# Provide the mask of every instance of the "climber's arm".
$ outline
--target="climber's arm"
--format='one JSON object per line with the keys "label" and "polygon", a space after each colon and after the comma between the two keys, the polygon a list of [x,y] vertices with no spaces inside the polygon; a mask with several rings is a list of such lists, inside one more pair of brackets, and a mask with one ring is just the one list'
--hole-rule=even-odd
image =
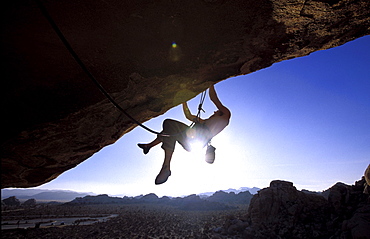
{"label": "climber's arm", "polygon": [[210,99],[221,112],[226,115],[230,116],[231,114],[228,108],[223,105],[219,99],[215,90],[214,85],[212,85],[209,89],[209,95]]}
{"label": "climber's arm", "polygon": [[192,121],[197,117],[194,115],[192,115],[190,111],[186,102],[184,102],[183,104],[182,102],[183,110],[184,114],[187,119],[191,121]]}

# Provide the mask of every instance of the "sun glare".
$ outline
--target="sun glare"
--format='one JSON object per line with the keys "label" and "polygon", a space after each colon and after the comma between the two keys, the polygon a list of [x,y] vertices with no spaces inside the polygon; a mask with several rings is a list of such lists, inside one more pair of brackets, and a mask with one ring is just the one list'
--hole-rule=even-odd
{"label": "sun glare", "polygon": [[212,164],[207,163],[205,160],[206,147],[202,148],[202,144],[197,144],[191,152],[187,152],[179,145],[177,145],[171,163],[171,170],[172,174],[168,181],[165,184],[170,187],[173,187],[173,193],[179,195],[179,194],[184,195],[218,190],[245,186],[245,182],[243,180],[246,175],[243,170],[246,163],[242,153],[235,144],[231,141],[229,136],[225,133],[221,133],[212,145],[216,147],[216,153],[215,162]]}

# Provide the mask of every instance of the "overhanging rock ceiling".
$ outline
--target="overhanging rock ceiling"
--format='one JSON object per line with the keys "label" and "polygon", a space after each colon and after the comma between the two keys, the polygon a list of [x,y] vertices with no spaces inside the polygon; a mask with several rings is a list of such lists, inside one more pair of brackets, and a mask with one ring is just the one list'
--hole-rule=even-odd
{"label": "overhanging rock ceiling", "polygon": [[[237,75],[247,74],[283,60],[307,55],[315,51],[334,47],[369,33],[370,2],[366,0],[258,0],[213,0],[181,1],[173,0],[151,1],[131,1],[43,0],[44,5],[71,45],[89,70],[124,109],[140,122],[144,122],[193,97],[215,83]],[[2,37],[2,58],[3,66],[2,107],[5,120],[5,130],[2,135],[1,154],[1,187],[28,187],[40,185],[55,178],[63,172],[77,165],[105,146],[112,143],[137,126],[108,102],[71,56],[33,0],[20,0],[3,2]]]}

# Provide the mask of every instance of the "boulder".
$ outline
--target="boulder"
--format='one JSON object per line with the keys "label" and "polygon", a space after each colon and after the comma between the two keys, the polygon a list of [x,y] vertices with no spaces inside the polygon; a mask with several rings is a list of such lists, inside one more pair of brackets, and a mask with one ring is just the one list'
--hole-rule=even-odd
{"label": "boulder", "polygon": [[20,199],[18,199],[14,196],[12,196],[3,200],[2,201],[6,206],[19,207],[21,204],[19,200]]}
{"label": "boulder", "polygon": [[26,200],[23,204],[22,202],[22,206],[28,207],[32,207],[36,206],[36,200],[34,199],[30,199]]}

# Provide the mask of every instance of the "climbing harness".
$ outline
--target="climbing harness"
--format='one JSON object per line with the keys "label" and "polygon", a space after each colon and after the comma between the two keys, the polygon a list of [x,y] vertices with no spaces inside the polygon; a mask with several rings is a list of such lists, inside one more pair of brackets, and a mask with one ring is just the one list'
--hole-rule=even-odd
{"label": "climbing harness", "polygon": [[[152,133],[159,135],[168,137],[173,135],[166,134],[159,132],[153,130],[142,124],[125,111],[109,94],[92,74],[87,68],[86,66],[79,57],[67,40],[55,22],[50,15],[45,7],[40,0],[35,0],[36,3],[44,16],[48,21],[64,45],[78,64],[79,64],[82,69],[98,88],[109,101],[119,110],[135,123],[141,127]],[[205,97],[205,92],[202,92],[201,99],[201,103],[199,104],[197,117],[198,121],[200,117],[200,111],[205,111],[201,108]]]}

